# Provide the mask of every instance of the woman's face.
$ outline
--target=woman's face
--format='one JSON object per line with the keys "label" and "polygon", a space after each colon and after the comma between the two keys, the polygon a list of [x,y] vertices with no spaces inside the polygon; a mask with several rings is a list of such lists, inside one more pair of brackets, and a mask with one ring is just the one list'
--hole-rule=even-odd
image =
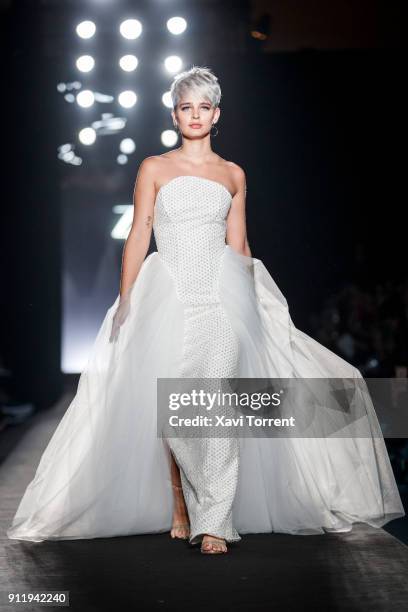
{"label": "woman's face", "polygon": [[220,113],[219,107],[214,108],[208,100],[204,99],[199,95],[196,95],[191,92],[186,92],[181,98],[176,108],[172,111],[173,121],[178,124],[181,134],[188,138],[201,138],[209,133],[214,122],[218,121]]}

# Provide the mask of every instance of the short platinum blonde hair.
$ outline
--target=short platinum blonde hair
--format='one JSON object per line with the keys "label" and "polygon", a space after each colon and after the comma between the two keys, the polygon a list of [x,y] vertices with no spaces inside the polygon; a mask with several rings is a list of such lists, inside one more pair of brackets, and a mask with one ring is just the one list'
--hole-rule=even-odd
{"label": "short platinum blonde hair", "polygon": [[205,67],[193,66],[192,68],[181,73],[175,76],[171,86],[170,92],[172,100],[173,110],[177,106],[181,98],[187,91],[191,91],[202,96],[205,99],[211,102],[212,106],[218,107],[221,99],[221,89],[217,78],[210,68]]}

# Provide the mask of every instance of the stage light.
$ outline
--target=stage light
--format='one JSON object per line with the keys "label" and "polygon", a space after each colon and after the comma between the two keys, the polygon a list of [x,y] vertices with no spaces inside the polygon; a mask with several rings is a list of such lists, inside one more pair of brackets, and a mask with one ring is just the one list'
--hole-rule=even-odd
{"label": "stage light", "polygon": [[84,90],[80,92],[79,92],[76,97],[77,102],[80,106],[84,108],[88,108],[94,104],[95,98],[93,92],[90,90]]}
{"label": "stage light", "polygon": [[258,18],[251,28],[250,32],[252,37],[258,40],[263,41],[270,37],[271,33],[272,23],[271,17],[268,13],[264,13]]}
{"label": "stage light", "polygon": [[168,108],[172,108],[173,106],[171,95],[170,91],[168,91],[163,94],[162,99],[163,104]]}
{"label": "stage light", "polygon": [[94,67],[95,63],[95,61],[93,57],[89,55],[83,55],[77,59],[76,64],[77,68],[82,72],[87,72],[91,71]]}
{"label": "stage light", "polygon": [[[77,82],[69,83],[64,83],[60,82],[57,86],[57,89],[60,93],[69,92],[74,89],[80,89],[81,87],[81,83]],[[75,102],[76,99],[74,94],[72,93],[65,93],[64,98],[67,102],[71,103]]]}
{"label": "stage light", "polygon": [[124,138],[120,143],[119,147],[121,152],[128,155],[132,154],[135,150],[136,149],[136,145],[133,139],[129,138]]}
{"label": "stage light", "polygon": [[65,162],[69,162],[73,160],[75,158],[75,154],[72,150],[65,153],[63,153],[62,158]]}
{"label": "stage light", "polygon": [[167,22],[167,27],[170,33],[174,35],[179,35],[185,31],[187,26],[187,23],[185,19],[181,17],[171,17]]}
{"label": "stage light", "polygon": [[73,82],[64,83],[62,82],[58,83],[57,88],[58,91],[62,93],[65,91],[70,91],[73,89],[81,89],[82,85],[79,81],[75,81]]}
{"label": "stage light", "polygon": [[119,64],[122,69],[123,70],[129,72],[133,71],[137,68],[138,62],[138,60],[136,56],[130,54],[128,55],[122,56],[119,61]]}
{"label": "stage light", "polygon": [[128,161],[128,159],[127,155],[123,154],[119,154],[117,157],[117,163],[120,165],[125,165]]}
{"label": "stage light", "polygon": [[67,144],[60,145],[58,148],[58,150],[61,155],[65,154],[70,151],[72,151],[72,147],[73,148],[71,143],[65,143]]}
{"label": "stage light", "polygon": [[76,30],[78,36],[84,39],[88,39],[92,37],[95,33],[96,32],[96,28],[95,23],[89,20],[86,20],[77,25]]}
{"label": "stage light", "polygon": [[142,31],[142,25],[139,20],[133,19],[128,19],[120,24],[120,32],[123,37],[127,39],[131,40],[135,39],[139,37]]}
{"label": "stage light", "polygon": [[167,147],[171,147],[175,145],[177,143],[178,137],[177,133],[173,130],[166,130],[162,132],[161,137],[161,141],[163,145]]}
{"label": "stage light", "polygon": [[114,96],[109,95],[94,91],[94,98],[95,102],[99,102],[104,104],[113,102],[114,100]]}
{"label": "stage light", "polygon": [[65,163],[78,166],[82,164],[82,159],[75,155],[74,149],[74,145],[70,143],[66,143],[58,147],[58,158],[65,162]]}
{"label": "stage light", "polygon": [[98,134],[103,135],[109,135],[117,133],[124,129],[126,125],[127,119],[122,117],[116,117],[111,113],[102,113],[101,119],[95,121],[91,123],[91,127],[95,129]]}
{"label": "stage light", "polygon": [[168,71],[169,72],[173,73],[177,72],[181,69],[182,65],[182,61],[180,57],[178,56],[168,56],[165,60],[164,65],[165,63],[165,67]]}
{"label": "stage light", "polygon": [[79,139],[82,144],[87,145],[91,145],[95,142],[96,138],[96,133],[94,129],[89,127],[85,128],[83,128],[79,133]]}
{"label": "stage light", "polygon": [[126,90],[126,91],[121,92],[118,97],[119,104],[123,107],[126,108],[130,108],[134,106],[137,101],[137,96],[134,92],[130,90]]}

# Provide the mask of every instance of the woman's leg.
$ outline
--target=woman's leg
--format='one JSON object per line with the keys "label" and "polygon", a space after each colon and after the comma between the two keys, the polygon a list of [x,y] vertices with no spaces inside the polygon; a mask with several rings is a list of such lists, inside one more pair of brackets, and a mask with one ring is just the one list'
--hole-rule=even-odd
{"label": "woman's leg", "polygon": [[171,471],[171,477],[174,499],[173,522],[172,520],[171,538],[177,538],[186,539],[189,537],[190,531],[189,519],[181,484],[180,471],[178,466],[171,451],[170,450],[171,465],[170,463]]}

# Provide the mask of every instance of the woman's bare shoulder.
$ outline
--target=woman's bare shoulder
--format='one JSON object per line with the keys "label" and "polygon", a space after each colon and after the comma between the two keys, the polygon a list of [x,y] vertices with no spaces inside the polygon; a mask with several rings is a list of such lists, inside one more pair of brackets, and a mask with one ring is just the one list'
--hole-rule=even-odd
{"label": "woman's bare shoulder", "polygon": [[239,180],[245,178],[245,172],[243,168],[235,162],[225,160],[228,167],[229,171],[234,179]]}
{"label": "woman's bare shoulder", "polygon": [[147,157],[142,160],[139,166],[138,173],[137,173],[139,178],[147,179],[152,182],[156,185],[157,177],[161,176],[165,174],[166,170],[169,166],[169,160],[164,158],[164,155],[153,155]]}
{"label": "woman's bare shoulder", "polygon": [[229,178],[234,187],[235,193],[242,190],[246,191],[246,177],[245,172],[241,166],[234,162],[228,160],[224,160],[226,165]]}
{"label": "woman's bare shoulder", "polygon": [[139,166],[139,170],[153,171],[160,167],[163,163],[163,157],[160,155],[153,155],[147,157],[142,160]]}
{"label": "woman's bare shoulder", "polygon": [[153,175],[160,176],[164,172],[169,171],[171,172],[173,165],[176,169],[177,166],[175,162],[176,162],[177,154],[170,152],[166,152],[166,153],[154,155],[147,157],[141,162],[140,167],[149,171]]}

